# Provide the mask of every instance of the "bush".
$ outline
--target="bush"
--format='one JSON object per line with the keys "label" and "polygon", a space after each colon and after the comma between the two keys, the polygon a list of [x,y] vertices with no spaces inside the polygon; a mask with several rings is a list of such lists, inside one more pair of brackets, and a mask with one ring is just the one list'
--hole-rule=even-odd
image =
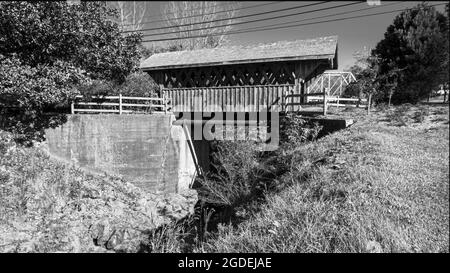
{"label": "bush", "polygon": [[295,147],[302,143],[316,139],[318,135],[322,128],[318,123],[313,123],[313,124],[302,118],[299,114],[293,112],[285,114],[287,115],[280,120],[280,139],[282,144],[285,145]]}
{"label": "bush", "polygon": [[8,58],[0,55],[0,113],[2,117],[0,121],[1,128],[16,134],[16,139],[23,143],[30,144],[34,140],[42,140],[44,129],[50,127],[56,127],[64,121],[64,116],[51,116],[45,115],[46,111],[62,104],[66,104],[78,94],[76,87],[79,84],[85,84],[89,82],[82,70],[76,68],[69,63],[57,62],[53,66],[44,65],[40,65],[33,67],[24,64],[14,56]]}
{"label": "bush", "polygon": [[217,151],[212,154],[212,161],[213,169],[205,178],[200,180],[201,187],[199,191],[202,199],[210,203],[225,205],[235,205],[244,202],[246,198],[254,192],[254,185],[250,182],[254,180],[253,173],[258,168],[257,147],[253,142],[247,141],[223,141],[217,143],[216,147]]}
{"label": "bush", "polygon": [[127,76],[127,77],[122,84],[116,84],[115,82],[104,80],[93,80],[91,84],[87,85],[81,86],[79,88],[81,94],[88,97],[92,96],[96,96],[117,95],[121,94],[124,96],[147,97],[158,97],[159,87],[154,81],[147,73],[141,72],[135,72]]}

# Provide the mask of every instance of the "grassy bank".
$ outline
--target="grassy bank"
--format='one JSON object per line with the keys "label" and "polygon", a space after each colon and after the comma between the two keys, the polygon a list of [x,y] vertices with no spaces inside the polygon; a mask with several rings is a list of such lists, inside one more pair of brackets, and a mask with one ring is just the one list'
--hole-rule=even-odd
{"label": "grassy bank", "polygon": [[236,227],[221,225],[217,234],[195,250],[201,252],[449,252],[449,139],[448,106],[406,106],[375,111],[369,118],[362,113],[340,112],[357,118],[357,123],[348,129],[284,152],[284,157],[289,159],[289,171],[277,178],[281,183],[289,186],[279,192],[266,194],[266,201],[259,211],[250,216]]}

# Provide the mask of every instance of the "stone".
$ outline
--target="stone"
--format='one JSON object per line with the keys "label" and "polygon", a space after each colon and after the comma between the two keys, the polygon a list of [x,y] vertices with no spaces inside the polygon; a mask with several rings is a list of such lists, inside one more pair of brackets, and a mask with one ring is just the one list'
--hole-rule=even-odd
{"label": "stone", "polygon": [[368,241],[366,245],[366,251],[370,253],[382,253],[382,247],[380,243],[370,240],[372,241]]}

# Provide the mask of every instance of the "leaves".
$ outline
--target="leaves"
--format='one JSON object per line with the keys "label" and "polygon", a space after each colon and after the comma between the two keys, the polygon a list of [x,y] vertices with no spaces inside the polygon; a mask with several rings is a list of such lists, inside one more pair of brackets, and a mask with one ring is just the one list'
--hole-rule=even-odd
{"label": "leaves", "polygon": [[443,15],[427,4],[419,4],[415,8],[403,12],[395,18],[393,23],[388,27],[383,40],[379,42],[373,53],[380,57],[379,70],[379,81],[386,94],[392,95],[391,89],[395,87],[396,91],[393,95],[394,102],[416,102],[428,96],[432,89],[443,83],[448,82],[448,61],[449,57],[448,53],[449,49],[448,32],[448,16]]}
{"label": "leaves", "polygon": [[0,20],[3,24],[0,28],[0,53],[6,56],[16,55],[23,62],[33,67],[40,64],[51,65],[58,61],[70,62],[90,73],[91,77],[97,79],[104,79],[123,82],[125,78],[136,66],[139,60],[140,53],[138,47],[142,37],[135,33],[122,37],[118,25],[109,19],[117,15],[115,10],[110,8],[103,2],[82,2],[77,5],[70,5],[66,1],[48,2],[42,2],[0,2]]}

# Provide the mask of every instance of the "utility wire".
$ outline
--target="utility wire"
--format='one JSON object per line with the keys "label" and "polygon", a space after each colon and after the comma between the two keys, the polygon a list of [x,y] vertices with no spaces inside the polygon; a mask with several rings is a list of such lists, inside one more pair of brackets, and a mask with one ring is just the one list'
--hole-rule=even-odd
{"label": "utility wire", "polygon": [[[411,10],[412,8],[407,9],[401,9],[390,11],[381,12],[370,14],[340,18],[315,22],[300,24],[286,26],[280,27],[275,27],[252,30],[230,32],[217,34],[204,35],[200,35],[188,37],[167,38],[163,39],[144,40],[141,42],[155,42],[175,40],[188,39],[197,38],[201,38],[213,36],[228,35],[245,33],[252,32],[256,32],[270,30],[281,29],[311,25],[323,23],[340,21],[359,18],[372,16],[393,13],[401,11]],[[445,2],[440,4],[429,5],[433,7],[441,5],[445,5]]]}
{"label": "utility wire", "polygon": [[144,34],[143,37],[154,36],[164,35],[171,34],[176,34],[196,31],[210,29],[214,29],[222,27],[226,27],[230,26],[246,24],[251,23],[264,21],[282,18],[295,16],[303,14],[310,13],[337,8],[359,4],[363,4],[365,2],[353,2],[355,3],[351,3],[339,5],[331,7],[327,7],[309,11],[297,12],[298,13],[289,14],[281,16],[276,16],[272,17],[253,20],[241,22],[232,23],[224,25],[216,26],[211,26],[186,30],[175,31],[162,33],[152,34]]}
{"label": "utility wire", "polygon": [[[396,5],[407,2],[408,1],[398,1],[400,2],[389,3],[391,4],[386,4],[382,6],[368,7],[350,11],[343,12],[327,15],[311,18],[307,18],[299,20],[292,21],[274,24],[271,24],[270,27],[271,27],[289,24],[294,23],[302,22],[311,20],[324,18],[353,13],[361,11],[368,10],[376,9],[389,6]],[[262,28],[268,27],[270,26],[258,26],[260,27],[255,27],[238,30],[240,31],[244,31],[261,29]],[[143,35],[146,36],[148,35]]]}
{"label": "utility wire", "polygon": [[[285,2],[287,1],[273,1],[275,2],[271,2],[262,4],[254,5],[246,7],[234,9],[230,9],[221,11],[218,11],[210,13],[201,14],[197,15],[193,15],[184,17],[180,17],[180,19],[192,18],[195,17],[211,15],[221,13],[233,11],[243,10],[246,9],[259,7],[264,6],[271,5],[279,3]],[[146,21],[140,23],[140,24],[144,24],[161,22],[168,21],[165,19],[160,19],[162,20],[158,20]],[[137,25],[131,23],[129,24],[125,24],[122,26]],[[219,5],[214,5],[216,6],[210,6],[212,7],[216,7]],[[162,17],[157,17],[160,18]]]}
{"label": "utility wire", "polygon": [[[142,29],[138,31],[143,31],[156,30],[172,28],[186,26],[190,26],[194,25],[211,23],[216,22],[225,21],[243,18],[273,13],[283,11],[301,8],[318,5],[331,1],[320,1],[322,2],[292,7],[276,10],[263,12],[259,13],[240,16],[233,17],[222,19],[217,19],[208,21],[192,23],[187,24],[183,24],[175,26],[160,27],[143,29]],[[133,32],[137,32],[135,31],[124,31],[121,33]]]}

